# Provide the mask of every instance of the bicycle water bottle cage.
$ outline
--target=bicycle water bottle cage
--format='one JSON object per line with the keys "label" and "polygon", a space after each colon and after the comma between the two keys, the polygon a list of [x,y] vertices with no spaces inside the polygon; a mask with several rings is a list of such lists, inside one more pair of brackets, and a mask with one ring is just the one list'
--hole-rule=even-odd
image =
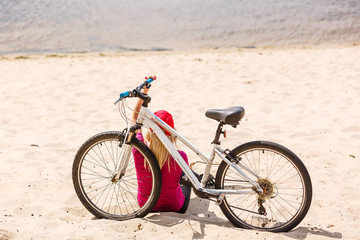
{"label": "bicycle water bottle cage", "polygon": [[224,109],[210,109],[206,111],[205,116],[211,119],[213,119],[224,123],[225,124],[235,127],[239,124],[239,122],[243,117],[245,113],[245,111],[243,107],[239,106],[235,107],[232,107]]}

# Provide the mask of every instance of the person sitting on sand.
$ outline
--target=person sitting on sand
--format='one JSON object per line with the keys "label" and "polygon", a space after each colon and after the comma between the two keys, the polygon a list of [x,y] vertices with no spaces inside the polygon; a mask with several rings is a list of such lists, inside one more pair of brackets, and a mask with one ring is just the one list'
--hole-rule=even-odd
{"label": "person sitting on sand", "polygon": [[[161,171],[162,181],[160,196],[155,206],[152,210],[154,212],[160,211],[161,212],[172,212],[185,213],[189,204],[191,191],[191,187],[187,185],[180,185],[179,182],[183,174],[181,168],[172,157],[165,147],[155,134],[149,130],[145,134],[145,140],[141,130],[139,129],[136,136],[140,140],[146,143],[157,159]],[[134,157],[136,172],[143,175],[150,172],[146,171],[146,166],[144,163],[144,156],[137,150],[133,147],[132,152]],[[160,110],[154,113],[158,117],[171,127],[174,128],[174,123],[172,115],[168,112],[164,110]],[[138,200],[139,205],[142,206],[147,200],[147,194],[141,193],[141,189],[151,189],[151,181],[147,182],[141,181],[141,183],[138,178],[138,184],[147,185],[140,188],[139,187]],[[132,119],[134,122],[137,120],[139,111],[143,100],[138,99],[132,115]],[[163,130],[173,144],[176,142],[176,138],[167,131]],[[188,165],[188,159],[186,153],[182,151],[179,151],[180,154]],[[145,94],[147,94],[149,90],[147,87],[141,90]]]}

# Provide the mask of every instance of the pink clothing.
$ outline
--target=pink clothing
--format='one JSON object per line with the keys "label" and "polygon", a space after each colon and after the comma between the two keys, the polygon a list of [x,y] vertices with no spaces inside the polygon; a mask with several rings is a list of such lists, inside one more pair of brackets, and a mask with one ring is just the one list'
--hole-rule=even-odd
{"label": "pink clothing", "polygon": [[[182,171],[179,165],[175,161],[172,157],[164,164],[161,170],[162,182],[162,186],[160,196],[158,201],[152,211],[161,211],[166,212],[171,211],[176,212],[180,210],[184,204],[185,198],[180,187],[179,182],[181,177]],[[138,183],[138,205],[143,206],[147,200],[149,195],[152,188],[152,177],[150,171],[147,170],[144,164],[144,158],[142,154],[133,147],[132,153],[133,153]],[[183,158],[188,165],[187,155],[182,151],[178,151]],[[139,133],[136,136],[138,139],[144,142],[143,134]],[[168,166],[170,162],[170,173]]]}

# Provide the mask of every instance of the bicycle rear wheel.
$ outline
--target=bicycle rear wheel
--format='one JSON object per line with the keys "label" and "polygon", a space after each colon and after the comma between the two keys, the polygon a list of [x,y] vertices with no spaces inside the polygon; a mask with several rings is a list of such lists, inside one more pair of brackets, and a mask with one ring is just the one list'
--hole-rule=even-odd
{"label": "bicycle rear wheel", "polygon": [[85,208],[98,218],[106,218],[118,220],[125,220],[137,217],[143,217],[153,209],[159,197],[161,186],[161,173],[155,157],[146,145],[142,142],[135,138],[131,141],[131,146],[136,149],[143,155],[148,167],[147,169],[150,173],[148,179],[140,179],[143,181],[151,181],[151,189],[147,189],[148,194],[141,199],[148,199],[139,205],[138,199],[139,189],[137,174],[132,153],[128,163],[125,174],[121,176],[119,180],[115,181],[114,178],[116,176],[125,144],[122,144],[124,136],[122,132],[104,132],[94,136],[89,139],[81,146],[76,155],[73,164],[72,175],[74,187],[79,198]]}
{"label": "bicycle rear wheel", "polygon": [[[257,141],[244,144],[239,146],[230,152],[231,155],[248,168],[252,170],[260,178],[253,180],[261,186],[264,192],[261,194],[258,193],[237,195],[227,194],[220,206],[225,215],[235,226],[239,227],[276,232],[289,231],[299,224],[308,212],[311,203],[312,195],[312,186],[310,177],[307,170],[302,162],[293,152],[282,146],[274,143],[261,141]],[[239,189],[246,185],[250,185],[249,181],[239,174],[229,165],[223,161],[220,165],[216,177],[216,189]],[[248,176],[254,177],[245,171]]]}

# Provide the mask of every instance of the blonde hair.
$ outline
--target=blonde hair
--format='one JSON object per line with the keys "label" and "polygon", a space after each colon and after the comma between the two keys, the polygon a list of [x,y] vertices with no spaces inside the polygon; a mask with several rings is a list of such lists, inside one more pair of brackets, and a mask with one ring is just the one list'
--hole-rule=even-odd
{"label": "blonde hair", "polygon": [[[149,147],[150,149],[154,154],[158,162],[160,169],[165,165],[166,161],[170,160],[171,156],[171,155],[166,148],[155,134],[149,131],[147,131],[145,135],[145,139],[149,142]],[[172,143],[176,146],[176,137],[174,136],[170,136],[166,135]],[[170,164],[174,164],[173,162],[169,162],[168,165],[168,169],[170,172]]]}

